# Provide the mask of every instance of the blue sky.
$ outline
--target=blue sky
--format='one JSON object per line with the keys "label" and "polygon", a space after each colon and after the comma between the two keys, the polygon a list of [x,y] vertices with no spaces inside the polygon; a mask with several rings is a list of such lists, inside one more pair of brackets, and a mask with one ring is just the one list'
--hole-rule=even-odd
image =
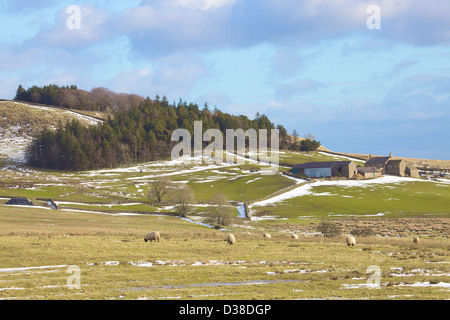
{"label": "blue sky", "polygon": [[[114,1],[0,0],[0,98],[12,99],[18,85],[75,84],[80,88],[90,90],[96,87],[105,87],[117,92],[135,93],[145,97],[166,96],[171,101],[186,100],[203,106],[205,102],[226,112],[254,117],[256,112],[265,113],[274,123],[284,125],[290,134],[295,128],[300,135],[311,133],[329,149],[340,152],[383,154],[393,153],[400,156],[441,159],[450,159],[450,2],[446,0],[361,1],[351,0],[154,0]],[[72,17],[65,11],[70,4],[80,7],[80,29],[69,29],[66,21]],[[380,8],[380,29],[369,29],[366,24],[372,13],[367,11],[370,4]]]}

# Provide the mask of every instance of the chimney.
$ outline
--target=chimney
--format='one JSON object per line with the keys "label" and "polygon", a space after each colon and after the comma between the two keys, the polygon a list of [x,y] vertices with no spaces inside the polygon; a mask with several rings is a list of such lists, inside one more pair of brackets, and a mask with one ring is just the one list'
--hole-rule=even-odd
{"label": "chimney", "polygon": [[372,157],[372,154],[369,154],[369,159],[373,158]]}
{"label": "chimney", "polygon": [[390,153],[390,157],[393,157],[393,153]]}

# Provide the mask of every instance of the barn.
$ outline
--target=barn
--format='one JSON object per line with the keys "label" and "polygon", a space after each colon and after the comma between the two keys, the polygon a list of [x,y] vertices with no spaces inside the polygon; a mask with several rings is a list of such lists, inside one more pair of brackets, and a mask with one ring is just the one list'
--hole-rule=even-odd
{"label": "barn", "polygon": [[381,169],[378,169],[374,167],[360,167],[356,170],[359,172],[357,173],[361,175],[365,178],[371,178],[380,177],[381,175]]}
{"label": "barn", "polygon": [[406,166],[405,173],[412,178],[419,178],[419,170],[415,167],[411,165],[407,165],[409,166]]}
{"label": "barn", "polygon": [[292,170],[292,173],[297,174],[303,174],[309,177],[314,177],[318,178],[323,177],[342,176],[343,177],[350,178],[357,173],[356,166],[355,162],[349,161],[332,161],[328,162],[313,162],[295,165]]}

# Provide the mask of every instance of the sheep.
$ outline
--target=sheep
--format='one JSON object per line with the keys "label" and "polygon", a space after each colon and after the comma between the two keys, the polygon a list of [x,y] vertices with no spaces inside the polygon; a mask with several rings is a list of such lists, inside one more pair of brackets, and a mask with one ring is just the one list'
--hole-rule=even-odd
{"label": "sheep", "polygon": [[264,238],[266,238],[271,239],[271,235],[267,233],[265,233],[263,234]]}
{"label": "sheep", "polygon": [[293,239],[299,239],[298,235],[296,234],[292,234],[291,237]]}
{"label": "sheep", "polygon": [[160,233],[158,231],[154,231],[154,232],[147,233],[146,237],[144,239],[145,242],[150,241],[150,242],[154,241],[158,241],[159,243],[160,239]]}
{"label": "sheep", "polygon": [[227,237],[226,241],[231,245],[235,244],[235,236],[232,234],[228,234]]}
{"label": "sheep", "polygon": [[413,243],[418,244],[419,242],[419,237],[414,237],[413,239]]}
{"label": "sheep", "polygon": [[346,240],[347,246],[355,246],[356,244],[356,240],[353,236],[349,235],[351,236],[347,236]]}

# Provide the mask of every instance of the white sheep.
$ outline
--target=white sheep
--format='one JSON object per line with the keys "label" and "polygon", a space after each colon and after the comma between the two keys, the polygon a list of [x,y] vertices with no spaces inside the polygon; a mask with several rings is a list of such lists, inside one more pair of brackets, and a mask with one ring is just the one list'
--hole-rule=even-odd
{"label": "white sheep", "polygon": [[160,233],[158,231],[154,231],[154,232],[147,233],[146,237],[144,238],[145,242],[150,241],[150,242],[154,241],[158,241],[159,243],[160,239]]}
{"label": "white sheep", "polygon": [[235,236],[232,234],[228,234],[227,237],[226,241],[231,245],[233,245],[235,242]]}
{"label": "white sheep", "polygon": [[348,237],[347,235],[346,242],[348,246],[355,246],[356,244],[356,240],[353,236],[349,235]]}
{"label": "white sheep", "polygon": [[296,234],[292,234],[291,237],[293,239],[299,239],[298,235]]}
{"label": "white sheep", "polygon": [[265,233],[263,234],[264,238],[271,239],[271,235],[269,233]]}

